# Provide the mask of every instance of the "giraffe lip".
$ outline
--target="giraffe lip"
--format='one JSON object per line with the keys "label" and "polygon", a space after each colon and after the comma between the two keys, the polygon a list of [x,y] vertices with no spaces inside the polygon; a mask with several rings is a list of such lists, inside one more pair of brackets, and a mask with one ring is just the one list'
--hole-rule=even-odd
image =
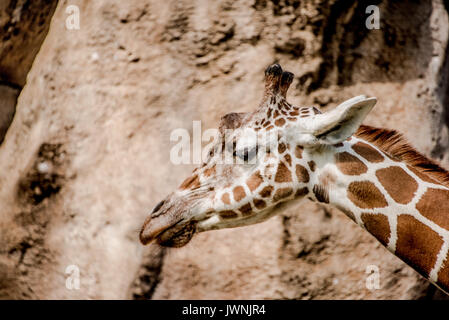
{"label": "giraffe lip", "polygon": [[162,237],[164,233],[165,233],[173,228],[177,225],[182,221],[182,219],[170,224],[162,223],[164,224],[157,223],[157,221],[152,221],[151,217],[150,219],[149,219],[145,222],[143,227],[140,233],[140,240],[143,245],[147,245],[154,241],[154,240],[159,241],[158,239]]}
{"label": "giraffe lip", "polygon": [[192,221],[182,225],[180,225],[181,220],[175,224],[158,235],[156,240],[159,245],[166,247],[181,247],[186,245],[192,238],[196,231],[196,227],[197,223],[196,221]]}

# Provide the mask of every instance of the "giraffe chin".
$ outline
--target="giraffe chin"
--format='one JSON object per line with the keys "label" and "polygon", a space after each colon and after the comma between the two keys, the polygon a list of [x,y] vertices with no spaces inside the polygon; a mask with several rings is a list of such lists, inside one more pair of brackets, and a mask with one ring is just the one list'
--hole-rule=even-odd
{"label": "giraffe chin", "polygon": [[164,231],[157,239],[157,243],[162,246],[167,247],[172,247],[179,248],[185,246],[192,238],[196,231],[197,222],[190,222],[180,227],[175,226]]}

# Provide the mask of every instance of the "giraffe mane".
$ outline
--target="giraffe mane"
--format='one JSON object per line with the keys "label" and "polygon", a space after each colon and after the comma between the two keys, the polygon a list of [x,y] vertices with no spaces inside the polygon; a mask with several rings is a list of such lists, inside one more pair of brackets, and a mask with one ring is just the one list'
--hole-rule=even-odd
{"label": "giraffe mane", "polygon": [[415,168],[429,177],[447,187],[449,187],[449,172],[434,161],[428,158],[413,148],[401,134],[394,130],[383,129],[365,125],[361,125],[355,134],[358,137],[366,140],[376,146],[388,155],[395,159],[402,161]]}

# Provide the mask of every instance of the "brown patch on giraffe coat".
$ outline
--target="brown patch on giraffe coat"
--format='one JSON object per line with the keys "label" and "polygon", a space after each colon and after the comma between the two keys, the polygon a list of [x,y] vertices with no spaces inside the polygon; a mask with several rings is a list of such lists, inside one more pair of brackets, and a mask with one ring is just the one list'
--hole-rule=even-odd
{"label": "brown patch on giraffe coat", "polygon": [[397,229],[397,241],[395,254],[423,275],[427,277],[434,266],[436,262],[438,254],[441,248],[443,241],[439,235],[433,230],[410,215],[404,214],[398,216]]}
{"label": "brown patch on giraffe coat", "polygon": [[209,177],[215,174],[216,172],[216,165],[213,165],[212,167],[205,170],[204,171],[204,175],[207,177]]}
{"label": "brown patch on giraffe coat", "polygon": [[299,159],[303,158],[302,157],[303,147],[302,147],[298,145],[295,148],[295,157]]}
{"label": "brown patch on giraffe coat", "polygon": [[274,128],[274,126],[272,125],[269,126],[265,129],[268,131]]}
{"label": "brown patch on giraffe coat", "polygon": [[251,191],[253,191],[258,188],[261,183],[263,182],[263,178],[260,173],[261,172],[257,171],[251,176],[247,179],[246,183]]}
{"label": "brown patch on giraffe coat", "polygon": [[282,154],[286,149],[287,148],[285,144],[283,143],[279,143],[278,146],[278,153]]}
{"label": "brown patch on giraffe coat", "polygon": [[271,118],[272,113],[272,109],[270,107],[267,112],[267,118]]}
{"label": "brown patch on giraffe coat", "polygon": [[381,162],[385,159],[384,158],[380,153],[368,144],[362,142],[358,142],[352,146],[352,149],[358,154],[368,161],[374,163]]}
{"label": "brown patch on giraffe coat", "polygon": [[338,168],[343,174],[348,175],[359,175],[365,173],[368,169],[366,165],[356,157],[352,155],[347,152],[341,152],[343,153],[339,153],[335,154],[335,158],[336,164]]}
{"label": "brown patch on giraffe coat", "polygon": [[187,189],[191,189],[193,190],[199,188],[200,184],[199,177],[198,175],[195,175],[190,177],[186,178],[179,188],[184,190]]}
{"label": "brown patch on giraffe coat", "polygon": [[309,191],[307,187],[305,187],[298,189],[295,193],[295,197],[303,197],[308,194]]}
{"label": "brown patch on giraffe coat", "polygon": [[311,171],[314,172],[316,168],[316,163],[312,160],[307,162],[309,163],[308,164]]}
{"label": "brown patch on giraffe coat", "polygon": [[282,162],[281,161],[278,165],[277,171],[275,177],[275,182],[281,183],[282,182],[291,182],[292,180],[291,172],[290,171],[286,165]]}
{"label": "brown patch on giraffe coat", "polygon": [[273,190],[274,189],[273,186],[267,186],[263,188],[259,193],[261,197],[265,198],[270,197]]}
{"label": "brown patch on giraffe coat", "polygon": [[291,116],[295,117],[299,115],[299,113],[296,109],[295,111],[290,112],[290,116]]}
{"label": "brown patch on giraffe coat", "polygon": [[329,203],[329,194],[327,190],[324,186],[319,184],[320,185],[314,185],[312,190],[316,198],[319,202],[328,203]]}
{"label": "brown patch on giraffe coat", "polygon": [[385,246],[387,246],[391,234],[389,222],[388,217],[383,214],[362,213],[361,218],[367,231],[368,231],[374,236]]}
{"label": "brown patch on giraffe coat", "polygon": [[246,203],[246,204],[242,206],[238,209],[242,214],[242,215],[246,216],[251,214],[252,212],[252,207],[250,203]]}
{"label": "brown patch on giraffe coat", "polygon": [[358,207],[363,208],[369,209],[383,207],[387,206],[388,204],[384,196],[376,186],[372,182],[368,181],[356,181],[350,183],[348,187],[347,194],[349,199]]}
{"label": "brown patch on giraffe coat", "polygon": [[449,231],[449,191],[440,189],[429,188],[424,194],[416,205],[416,209],[424,216],[440,226],[445,229]]}
{"label": "brown patch on giraffe coat", "polygon": [[302,182],[305,183],[309,182],[310,176],[309,178],[309,174],[306,168],[301,165],[297,164],[296,167],[296,174],[298,181],[298,182]]}
{"label": "brown patch on giraffe coat", "polygon": [[278,110],[277,109],[274,111],[273,118],[278,118],[276,117],[280,116],[280,114]]}
{"label": "brown patch on giraffe coat", "polygon": [[285,188],[281,188],[277,190],[276,191],[273,197],[273,201],[276,202],[280,200],[288,197],[292,195],[293,193],[293,189],[289,187]]}
{"label": "brown patch on giraffe coat", "polygon": [[244,188],[241,186],[236,186],[233,190],[234,199],[237,203],[238,202],[243,199],[246,195]]}
{"label": "brown patch on giraffe coat", "polygon": [[275,125],[279,127],[282,127],[285,123],[286,122],[284,118],[280,118],[280,119],[275,120]]}
{"label": "brown patch on giraffe coat", "polygon": [[405,204],[409,203],[413,198],[418,188],[417,182],[401,168],[397,166],[393,166],[391,167],[384,168],[376,171],[376,175],[379,181],[383,186],[391,197],[398,203]]}
{"label": "brown patch on giraffe coat", "polygon": [[232,210],[227,210],[219,212],[220,217],[222,217],[224,219],[230,219],[238,217],[238,214]]}
{"label": "brown patch on giraffe coat", "polygon": [[225,204],[229,205],[230,203],[230,197],[228,193],[224,193],[221,198],[221,201]]}
{"label": "brown patch on giraffe coat", "polygon": [[256,208],[260,210],[265,208],[266,206],[266,204],[264,200],[260,199],[257,199],[257,198],[253,200],[253,202]]}

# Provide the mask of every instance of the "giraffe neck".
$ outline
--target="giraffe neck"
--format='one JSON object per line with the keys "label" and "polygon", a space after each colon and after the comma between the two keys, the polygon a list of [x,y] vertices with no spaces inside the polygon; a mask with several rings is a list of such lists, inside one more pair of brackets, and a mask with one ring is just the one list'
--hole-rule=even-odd
{"label": "giraffe neck", "polygon": [[[396,158],[370,142],[354,137],[344,143],[333,147],[319,155],[309,154],[317,163],[316,173],[312,182],[313,194],[317,201],[326,202],[337,207],[358,224],[368,231],[393,253],[425,277],[449,293],[449,188],[417,167]],[[329,163],[329,157],[334,158]]]}

